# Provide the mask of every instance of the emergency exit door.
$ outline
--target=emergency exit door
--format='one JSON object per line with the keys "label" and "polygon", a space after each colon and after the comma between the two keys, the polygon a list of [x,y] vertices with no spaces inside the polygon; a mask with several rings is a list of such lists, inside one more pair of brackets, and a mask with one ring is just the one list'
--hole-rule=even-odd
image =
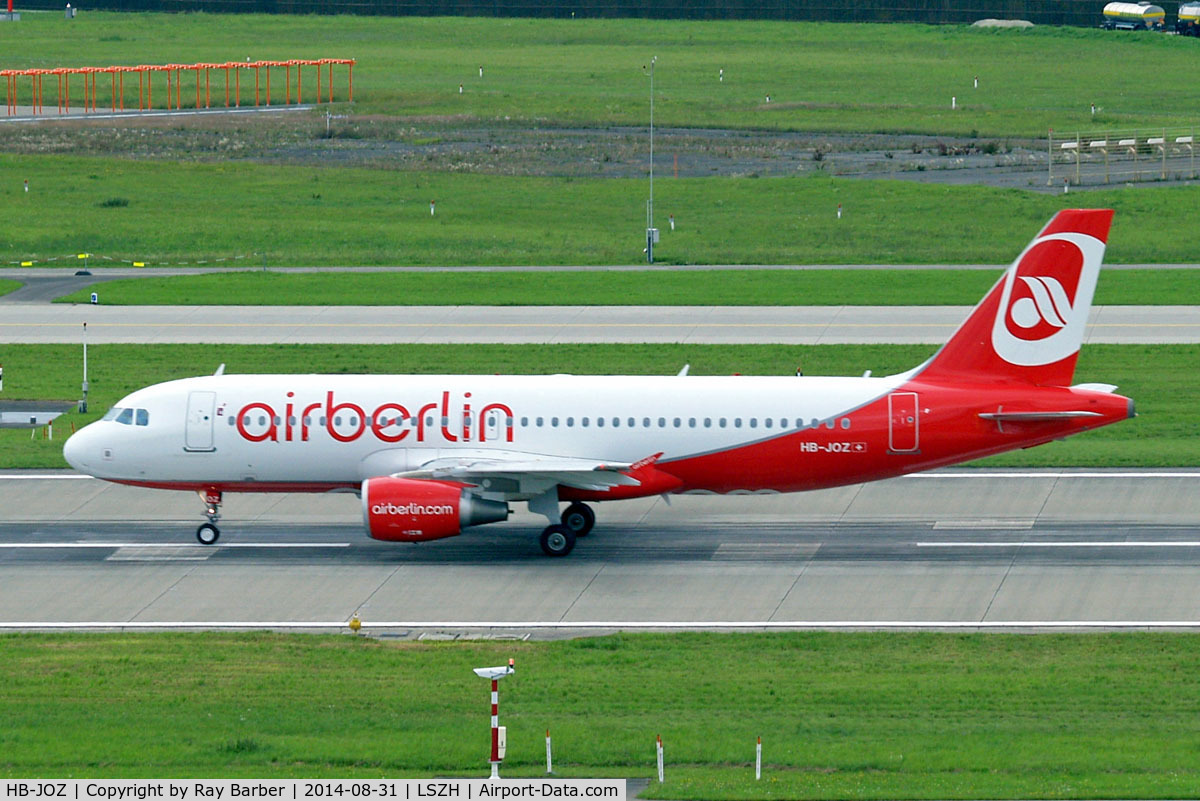
{"label": "emergency exit door", "polygon": [[891,393],[888,398],[889,412],[889,448],[891,452],[904,453],[917,451],[919,443],[918,393],[908,392]]}
{"label": "emergency exit door", "polygon": [[204,452],[216,450],[213,445],[214,410],[216,393],[208,391],[194,391],[189,393],[185,429],[185,450],[193,452]]}

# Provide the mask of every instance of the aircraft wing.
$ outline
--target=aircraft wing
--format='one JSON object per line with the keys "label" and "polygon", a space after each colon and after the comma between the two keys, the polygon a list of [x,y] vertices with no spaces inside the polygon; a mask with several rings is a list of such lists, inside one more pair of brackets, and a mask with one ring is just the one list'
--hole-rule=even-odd
{"label": "aircraft wing", "polygon": [[517,484],[520,492],[538,491],[539,488],[558,485],[588,490],[603,490],[618,486],[637,486],[642,482],[622,472],[634,467],[631,463],[602,461],[571,457],[547,456],[516,452],[492,452],[485,456],[437,458],[423,464],[418,469],[396,473],[396,477],[454,480],[487,488],[489,482],[510,486]]}

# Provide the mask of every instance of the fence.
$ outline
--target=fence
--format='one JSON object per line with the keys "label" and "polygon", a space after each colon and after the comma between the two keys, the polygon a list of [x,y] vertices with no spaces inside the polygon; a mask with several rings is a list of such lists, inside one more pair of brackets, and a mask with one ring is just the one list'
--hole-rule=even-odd
{"label": "fence", "polygon": [[[303,95],[303,67],[314,68],[313,98],[317,103],[334,101],[334,64],[347,67],[347,99],[353,102],[353,59],[295,59],[283,61],[269,61],[123,66],[0,70],[0,77],[4,77],[8,116],[17,114],[20,100],[27,98],[34,116],[45,112],[47,78],[56,91],[54,95],[59,115],[70,113],[72,100],[71,76],[82,80],[82,101],[75,104],[85,112],[97,112],[97,96],[113,111],[127,110],[126,74],[130,76],[130,92],[133,87],[133,75],[137,75],[137,109],[154,109],[154,80],[156,75],[164,75],[166,109],[209,108],[214,104],[212,71],[217,71],[216,105],[221,103],[220,76],[224,77],[224,107],[250,106],[249,98],[243,96],[242,75],[247,74],[245,95],[249,93],[249,71],[254,72],[254,106],[264,102],[263,79],[265,73],[265,105],[271,106],[271,70],[284,71],[283,104],[301,103]],[[97,78],[108,74],[112,92],[97,89]],[[28,78],[28,95],[24,94],[22,78]],[[278,79],[276,85],[276,101],[280,98]],[[185,77],[190,82],[185,94]],[[136,106],[130,100],[128,110]]]}
{"label": "fence", "polygon": [[1196,136],[1195,126],[1174,128],[1138,129],[1080,132],[1067,135],[1050,133],[1047,140],[1047,185],[1086,185],[1191,178],[1197,178],[1195,155]]}

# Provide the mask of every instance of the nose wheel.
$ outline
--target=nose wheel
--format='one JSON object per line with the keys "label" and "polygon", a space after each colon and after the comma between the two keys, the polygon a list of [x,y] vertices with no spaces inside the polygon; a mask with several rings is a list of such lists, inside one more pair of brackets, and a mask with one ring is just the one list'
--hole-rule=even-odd
{"label": "nose wheel", "polygon": [[206,523],[199,526],[196,533],[197,538],[200,543],[204,545],[212,545],[216,543],[220,535],[219,529],[214,525],[210,523]]}
{"label": "nose wheel", "polygon": [[198,493],[205,503],[205,515],[209,522],[199,526],[196,531],[197,540],[203,545],[214,545],[220,537],[220,531],[216,524],[220,517],[220,508],[222,501],[222,493],[217,490],[207,490]]}

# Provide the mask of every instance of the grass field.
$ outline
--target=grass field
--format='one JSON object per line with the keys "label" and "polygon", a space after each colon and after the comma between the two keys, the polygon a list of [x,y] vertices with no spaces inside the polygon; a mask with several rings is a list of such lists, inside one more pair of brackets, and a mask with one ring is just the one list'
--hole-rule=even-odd
{"label": "grass field", "polygon": [[[544,731],[552,730],[558,776],[650,777],[654,769],[654,736],[664,737],[667,783],[649,788],[649,797],[712,799],[844,799],[1191,798],[1200,790],[1196,662],[1200,657],[1200,638],[1186,634],[996,635],[795,633],[742,635],[626,635],[543,643],[398,643],[341,636],[281,635],[11,635],[0,638],[0,775],[7,777],[266,777],[487,776],[487,687],[470,668],[516,658],[517,673],[502,684],[502,722],[509,729],[505,776],[544,774]],[[754,742],[763,737],[764,780],[753,780]]]}
{"label": "grass field", "polygon": [[[297,273],[257,272],[119,280],[87,288],[62,298],[60,302],[87,303],[91,292],[98,289],[105,305],[210,305],[233,304],[274,305],[716,305],[739,306],[818,305],[974,305],[998,277],[998,272],[975,270],[863,270],[630,272],[625,271],[577,272],[329,273]],[[1200,270],[1196,269],[1108,270],[1098,286],[1095,302],[1100,305],[1200,305]]]}
{"label": "grass field", "polygon": [[21,282],[13,280],[0,278],[0,295],[5,295],[17,289],[22,285]]}
{"label": "grass field", "polygon": [[[9,232],[0,241],[0,264],[67,256],[71,266],[80,251],[116,259],[194,264],[244,256],[254,265],[417,265],[636,264],[643,260],[646,182],[620,179],[588,180],[269,166],[231,163],[207,164],[140,163],[121,159],[0,156],[0,202],[5,203]],[[655,184],[659,226],[669,212],[677,219],[677,232],[664,231],[655,259],[664,263],[715,264],[992,264],[1009,262],[1063,204],[1061,197],[971,186],[928,186],[906,182],[844,180],[817,176],[802,178],[724,178],[661,180]],[[1191,263],[1197,255],[1188,238],[1167,233],[1188,230],[1200,198],[1199,187],[1118,189],[1086,193],[1086,205],[1117,209],[1107,259],[1113,263]],[[21,192],[23,178],[31,178],[32,192]],[[429,200],[437,199],[437,216],[429,215]],[[834,215],[838,202],[844,207],[842,220]]]}
{"label": "grass field", "polygon": [[[578,20],[313,16],[123,14],[88,12],[69,24],[51,14],[27,14],[18,37],[6,42],[6,66],[13,68],[240,61],[248,59],[355,58],[354,87],[358,113],[562,125],[646,124],[650,86],[642,67],[656,55],[656,122],[662,125],[840,131],[1043,136],[1045,131],[1187,124],[1195,121],[1196,87],[1165,77],[1187,74],[1195,58],[1195,42],[1182,37],[1133,36],[1088,29],[1040,27],[1025,31],[946,26],[730,21]],[[1148,91],[1135,91],[1110,75],[1114,63],[1126,74],[1165,76]],[[195,78],[184,76],[184,102],[195,103]],[[253,74],[241,81],[244,100],[253,99]],[[345,98],[346,74],[334,72],[338,97]],[[312,71],[303,80],[311,97],[316,85]],[[166,79],[161,78],[155,101],[163,103]],[[100,86],[100,103],[110,100],[111,87]],[[75,82],[76,107],[82,102],[82,81]],[[127,103],[136,101],[136,88],[126,85]],[[1101,110],[1092,118],[1091,102]]]}
{"label": "grass field", "polygon": [[[229,373],[378,373],[380,364],[397,373],[510,373],[675,374],[684,363],[690,363],[692,375],[787,374],[802,362],[807,375],[860,375],[869,368],[877,375],[901,372],[924,361],[936,348],[922,345],[869,346],[565,345],[405,345],[387,346],[309,345],[230,346],[196,345],[97,345],[89,348],[90,412],[65,414],[55,427],[56,440],[31,439],[29,430],[0,430],[0,468],[65,467],[60,445],[71,428],[96,419],[125,394],[151,383],[212,372],[223,361]],[[992,466],[1200,466],[1200,423],[1195,414],[1194,399],[1200,395],[1200,377],[1195,369],[1200,353],[1198,345],[1154,346],[1087,345],[1081,352],[1075,382],[1110,382],[1137,402],[1139,418],[1038,448],[1013,452],[977,463]],[[74,346],[6,346],[0,353],[5,370],[6,399],[76,399],[82,367],[80,349]]]}

